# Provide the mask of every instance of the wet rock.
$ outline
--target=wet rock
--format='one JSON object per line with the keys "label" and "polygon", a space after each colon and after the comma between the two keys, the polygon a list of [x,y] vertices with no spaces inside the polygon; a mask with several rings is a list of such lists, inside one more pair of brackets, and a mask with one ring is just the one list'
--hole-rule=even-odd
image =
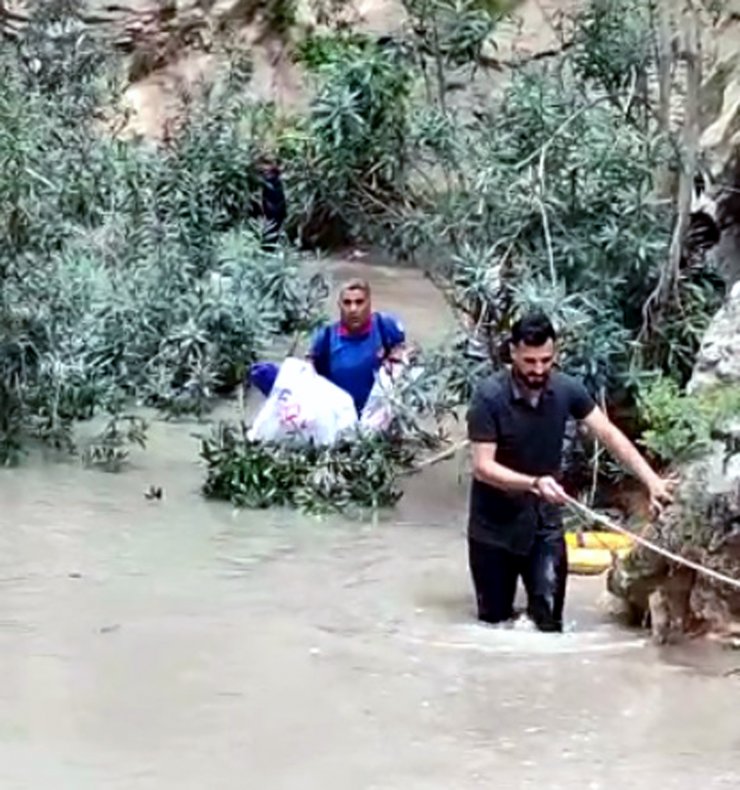
{"label": "wet rock", "polygon": [[[667,577],[668,569],[667,562],[660,556],[637,548],[628,557],[621,561],[616,561],[607,574],[607,590],[617,599],[623,602],[623,610],[617,614],[626,619],[628,625],[641,626],[650,624],[650,598]],[[616,605],[612,606],[616,610]]]}
{"label": "wet rock", "polygon": [[[648,549],[637,547],[630,555],[614,564],[607,577],[608,590],[628,605],[631,624],[649,626],[656,641],[662,644],[675,641],[683,634],[731,633],[740,628],[740,590],[664,558]],[[705,456],[682,470],[683,478],[676,504],[668,510],[661,520],[652,525],[646,537],[661,546],[730,578],[740,580],[740,462],[725,468],[723,445],[719,442]],[[721,468],[729,469],[729,473],[722,474]]]}
{"label": "wet rock", "polygon": [[703,132],[700,143],[704,155],[713,172],[717,175],[721,173],[740,145],[740,51],[737,47],[737,38],[740,27],[740,0],[726,0],[713,37],[713,62],[702,89],[705,106],[705,113],[712,119]]}
{"label": "wet rock", "polygon": [[725,304],[710,324],[701,345],[694,372],[688,387],[688,392],[697,392],[703,389],[721,384],[734,383],[740,385],[740,281],[734,285]]}

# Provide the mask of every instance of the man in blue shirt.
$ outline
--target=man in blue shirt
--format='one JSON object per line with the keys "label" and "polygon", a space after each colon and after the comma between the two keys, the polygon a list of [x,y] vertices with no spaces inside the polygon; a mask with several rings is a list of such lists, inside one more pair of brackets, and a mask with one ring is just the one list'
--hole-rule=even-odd
{"label": "man in blue shirt", "polygon": [[405,340],[404,327],[393,316],[372,311],[370,284],[362,279],[353,279],[344,284],[339,295],[340,320],[317,331],[311,343],[310,357],[318,373],[331,381],[352,396],[358,416],[366,404],[380,366],[386,362],[399,361],[399,355]]}

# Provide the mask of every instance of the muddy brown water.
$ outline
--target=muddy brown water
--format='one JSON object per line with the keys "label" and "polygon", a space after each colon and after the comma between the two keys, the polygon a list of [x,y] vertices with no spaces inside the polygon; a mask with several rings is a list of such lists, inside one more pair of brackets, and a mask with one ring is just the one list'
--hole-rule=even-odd
{"label": "muddy brown water", "polygon": [[[148,450],[134,454],[132,468],[118,476],[86,471],[74,461],[51,463],[35,458],[0,475],[3,522],[0,550],[0,788],[46,790],[235,790],[252,786],[280,790],[447,790],[454,788],[696,788],[740,786],[740,680],[722,675],[729,659],[716,653],[661,653],[647,644],[642,634],[622,629],[598,606],[604,580],[571,578],[567,634],[557,636],[476,626],[465,564],[464,526],[466,491],[463,468],[454,460],[408,481],[406,498],[375,525],[305,518],[285,511],[241,512],[202,499],[195,433],[204,426],[153,422]],[[372,274],[381,307],[402,309],[412,334],[423,335],[443,320],[444,308],[431,286],[407,271],[376,270]],[[164,487],[163,501],[148,502],[142,494],[151,483]]]}

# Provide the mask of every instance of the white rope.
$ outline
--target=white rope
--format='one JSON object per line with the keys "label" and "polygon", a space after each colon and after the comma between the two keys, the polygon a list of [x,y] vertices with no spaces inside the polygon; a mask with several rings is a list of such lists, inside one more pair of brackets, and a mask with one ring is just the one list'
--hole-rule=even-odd
{"label": "white rope", "polygon": [[625,528],[618,525],[579,502],[569,497],[567,501],[567,506],[574,510],[581,516],[591,521],[595,521],[611,530],[630,537],[637,543],[674,562],[690,568],[717,581],[740,590],[740,581],[712,569],[706,567],[674,553],[655,544],[643,537]]}
{"label": "white rope", "polygon": [[[628,536],[637,543],[660,555],[676,563],[690,568],[719,582],[740,590],[740,581],[674,553],[615,523],[569,496],[565,504],[586,520],[595,521],[610,530]],[[439,454],[419,463],[412,471],[419,471],[440,461],[444,460],[470,444],[466,439]]]}

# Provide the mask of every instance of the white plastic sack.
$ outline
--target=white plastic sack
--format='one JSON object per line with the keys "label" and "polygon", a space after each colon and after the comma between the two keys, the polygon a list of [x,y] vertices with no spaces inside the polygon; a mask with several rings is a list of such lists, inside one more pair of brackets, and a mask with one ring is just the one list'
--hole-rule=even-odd
{"label": "white plastic sack", "polygon": [[317,373],[310,362],[296,358],[287,358],[282,364],[269,397],[258,414],[248,434],[250,440],[269,441],[280,441],[293,439],[312,440],[318,444],[325,445],[333,444],[343,432],[353,429],[357,423],[357,417],[352,397],[347,393]]}
{"label": "white plastic sack", "polygon": [[375,382],[360,416],[360,424],[363,429],[372,432],[382,432],[389,427],[393,417],[392,396],[394,385],[393,379],[398,373],[399,365],[393,365],[390,374],[385,367],[381,367],[375,378]]}
{"label": "white plastic sack", "polygon": [[381,432],[388,429],[394,416],[395,404],[401,396],[397,390],[405,383],[416,381],[423,374],[423,369],[419,366],[411,366],[403,362],[393,363],[389,371],[384,365],[377,373],[375,383],[360,417],[360,427],[369,432]]}

